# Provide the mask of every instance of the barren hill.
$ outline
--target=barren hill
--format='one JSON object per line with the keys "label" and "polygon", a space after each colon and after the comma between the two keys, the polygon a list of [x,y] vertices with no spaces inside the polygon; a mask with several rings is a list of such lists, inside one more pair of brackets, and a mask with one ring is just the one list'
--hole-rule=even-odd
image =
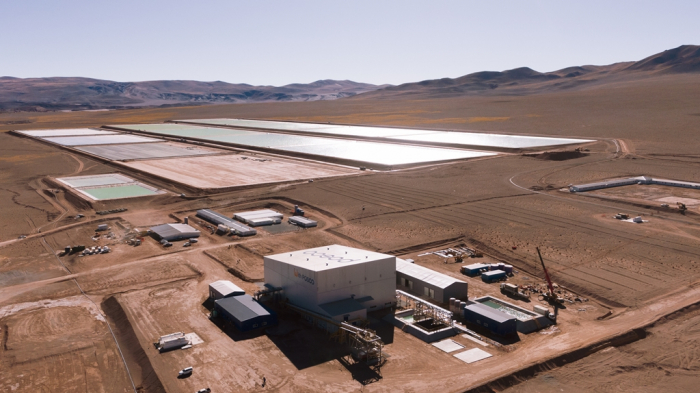
{"label": "barren hill", "polygon": [[556,71],[543,73],[524,67],[500,72],[486,71],[469,74],[458,78],[445,78],[391,86],[363,94],[355,99],[412,98],[436,98],[462,96],[501,95],[527,95],[562,90],[592,88],[602,85],[676,73],[700,73],[700,46],[686,45],[656,54],[636,62],[624,62],[601,66],[586,65],[570,67]]}
{"label": "barren hill", "polygon": [[224,82],[172,81],[121,82],[75,77],[29,78],[0,77],[0,110],[23,110],[28,111],[117,108],[171,105],[183,105],[218,103],[262,102],[331,100],[350,96],[384,87],[351,81],[321,80],[307,84],[292,84],[280,87],[270,86],[254,86],[246,84],[233,84]]}

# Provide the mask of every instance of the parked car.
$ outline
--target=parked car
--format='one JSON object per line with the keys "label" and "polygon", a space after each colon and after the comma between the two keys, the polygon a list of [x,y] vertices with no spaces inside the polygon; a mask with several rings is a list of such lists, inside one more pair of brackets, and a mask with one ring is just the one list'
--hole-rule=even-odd
{"label": "parked car", "polygon": [[191,367],[187,367],[181,370],[180,369],[178,376],[181,377],[191,375],[193,371],[193,368]]}
{"label": "parked car", "polygon": [[196,392],[197,393],[210,393],[211,391],[211,389],[207,387],[208,388],[201,389]]}

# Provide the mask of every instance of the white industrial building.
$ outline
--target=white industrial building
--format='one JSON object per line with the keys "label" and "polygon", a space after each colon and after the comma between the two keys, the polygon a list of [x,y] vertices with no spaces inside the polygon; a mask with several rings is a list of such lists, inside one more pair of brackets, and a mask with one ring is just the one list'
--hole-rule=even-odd
{"label": "white industrial building", "polygon": [[396,288],[421,297],[433,300],[435,302],[447,304],[450,298],[454,298],[462,300],[467,300],[468,296],[468,283],[425,267],[397,258],[396,265]]}
{"label": "white industrial building", "polygon": [[282,290],[285,298],[294,305],[339,321],[364,318],[367,311],[377,310],[395,305],[396,257],[384,254],[338,245],[332,245],[269,256],[264,256],[264,271],[266,283]]}
{"label": "white industrial building", "polygon": [[268,225],[279,224],[283,218],[282,214],[272,210],[268,209],[235,213],[233,218],[254,227]]}
{"label": "white industrial building", "polygon": [[216,300],[227,297],[244,295],[245,291],[230,281],[226,280],[219,280],[209,284],[209,293],[211,299]]}

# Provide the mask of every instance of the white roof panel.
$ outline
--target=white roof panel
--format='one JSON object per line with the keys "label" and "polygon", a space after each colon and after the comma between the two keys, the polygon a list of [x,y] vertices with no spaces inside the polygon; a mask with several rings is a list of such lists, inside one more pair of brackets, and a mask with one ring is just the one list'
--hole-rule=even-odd
{"label": "white roof panel", "polygon": [[340,245],[330,245],[321,247],[267,256],[265,257],[281,262],[296,266],[313,271],[320,271],[333,269],[355,264],[366,263],[395,257],[391,255],[383,254]]}
{"label": "white roof panel", "polygon": [[455,283],[461,283],[465,282],[422,266],[407,262],[397,258],[396,263],[396,271],[415,278],[419,280],[440,288],[446,288]]}
{"label": "white roof panel", "polygon": [[214,289],[225,297],[233,293],[240,293],[244,295],[245,291],[230,281],[226,280],[219,280],[209,284],[210,287]]}

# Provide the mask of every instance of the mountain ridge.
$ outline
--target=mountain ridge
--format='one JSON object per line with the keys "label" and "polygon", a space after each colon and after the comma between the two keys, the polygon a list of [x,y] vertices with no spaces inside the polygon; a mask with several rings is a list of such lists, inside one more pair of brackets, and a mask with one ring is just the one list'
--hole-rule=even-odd
{"label": "mountain ridge", "polygon": [[526,66],[504,71],[481,71],[454,78],[444,78],[400,84],[379,89],[359,95],[352,99],[435,98],[462,96],[501,95],[528,95],[555,91],[593,87],[616,82],[679,73],[700,73],[700,46],[692,45],[684,45],[655,54],[638,61],[620,62],[607,65],[593,65],[573,66],[550,72],[541,73]]}
{"label": "mountain ridge", "polygon": [[248,84],[234,84],[220,81],[204,82],[188,80],[164,80],[133,82],[120,82],[90,78],[74,77],[20,78],[5,76],[0,78],[0,110],[36,111],[55,110],[117,109],[123,108],[228,103],[331,100],[351,96],[387,86],[362,83],[346,80],[333,80],[325,79],[306,84],[298,83],[281,86],[255,86]]}

